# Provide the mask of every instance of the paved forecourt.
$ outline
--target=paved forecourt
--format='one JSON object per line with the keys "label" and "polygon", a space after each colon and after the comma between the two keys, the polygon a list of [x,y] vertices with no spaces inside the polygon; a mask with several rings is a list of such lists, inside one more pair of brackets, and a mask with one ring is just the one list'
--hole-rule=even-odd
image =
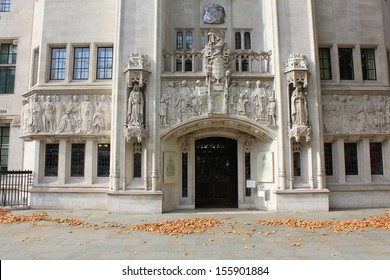
{"label": "paved forecourt", "polygon": [[[208,210],[176,211],[159,215],[149,214],[110,214],[105,211],[45,211],[49,217],[75,224],[80,220],[96,226],[78,226],[50,221],[30,221],[26,223],[8,223],[0,224],[0,259],[5,260],[155,260],[164,260],[255,259],[290,260],[326,260],[330,259],[373,260],[390,260],[390,238],[389,229],[364,228],[363,230],[355,229],[341,229],[326,227],[313,230],[279,225],[269,226],[258,225],[259,220],[273,221],[278,220],[327,221],[339,222],[355,220],[364,221],[376,216],[386,216],[390,209],[380,209],[337,211],[314,213],[276,213],[268,212],[217,209]],[[208,217],[220,220],[224,224],[208,229],[202,233],[174,236],[164,234],[129,230],[132,225],[183,219],[202,218]],[[30,216],[42,211],[18,210],[8,214],[14,216]]]}

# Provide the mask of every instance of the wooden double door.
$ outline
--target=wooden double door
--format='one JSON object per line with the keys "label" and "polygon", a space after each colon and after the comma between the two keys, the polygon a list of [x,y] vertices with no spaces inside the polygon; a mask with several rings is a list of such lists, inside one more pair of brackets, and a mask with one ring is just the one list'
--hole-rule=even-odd
{"label": "wooden double door", "polygon": [[195,153],[196,157],[195,170],[195,206],[198,208],[233,208],[238,207],[237,157],[237,141],[229,138],[213,137],[197,140],[195,143]]}

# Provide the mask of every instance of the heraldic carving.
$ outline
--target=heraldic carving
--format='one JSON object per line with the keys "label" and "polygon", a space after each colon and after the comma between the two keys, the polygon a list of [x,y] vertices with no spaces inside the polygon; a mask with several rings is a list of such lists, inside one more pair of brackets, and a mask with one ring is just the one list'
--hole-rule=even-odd
{"label": "heraldic carving", "polygon": [[220,24],[224,23],[226,15],[224,8],[218,4],[211,4],[203,7],[203,22],[209,24]]}

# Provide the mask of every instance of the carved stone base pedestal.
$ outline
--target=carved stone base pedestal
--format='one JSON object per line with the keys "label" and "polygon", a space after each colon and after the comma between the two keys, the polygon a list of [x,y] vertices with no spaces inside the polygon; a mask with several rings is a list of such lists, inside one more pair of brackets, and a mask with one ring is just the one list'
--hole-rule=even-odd
{"label": "carved stone base pedestal", "polygon": [[274,192],[276,196],[276,212],[308,212],[312,211],[325,212],[329,211],[329,190],[326,189],[322,190],[313,190],[309,189],[307,190],[278,190]]}

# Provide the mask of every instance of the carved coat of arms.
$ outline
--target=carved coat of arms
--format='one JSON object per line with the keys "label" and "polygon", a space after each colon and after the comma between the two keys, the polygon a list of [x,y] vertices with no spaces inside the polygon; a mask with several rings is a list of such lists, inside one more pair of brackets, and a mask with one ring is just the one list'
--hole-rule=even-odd
{"label": "carved coat of arms", "polygon": [[218,4],[212,4],[204,6],[203,11],[203,21],[204,23],[213,24],[219,24],[224,23],[226,15],[225,12],[224,8]]}

